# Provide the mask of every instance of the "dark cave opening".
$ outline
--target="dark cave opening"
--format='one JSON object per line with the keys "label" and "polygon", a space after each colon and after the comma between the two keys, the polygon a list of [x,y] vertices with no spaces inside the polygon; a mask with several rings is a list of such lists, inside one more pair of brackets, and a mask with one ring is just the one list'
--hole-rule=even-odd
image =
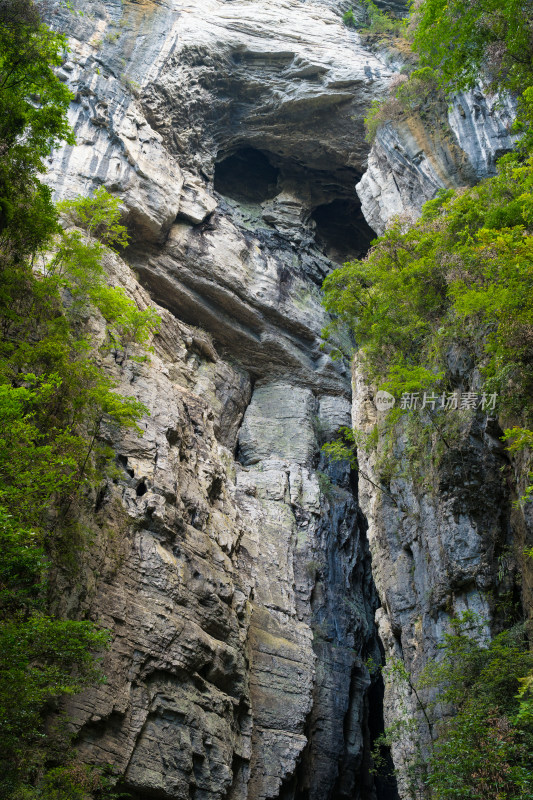
{"label": "dark cave opening", "polygon": [[331,260],[342,263],[348,260],[363,257],[369,249],[370,242],[375,238],[375,234],[366,221],[362,213],[360,203],[354,199],[337,199],[319,206],[313,211],[311,218],[316,222],[316,240]]}
{"label": "dark cave opening", "polygon": [[[384,719],[384,683],[383,678],[381,674],[371,685],[368,691],[368,726],[372,750],[385,732]],[[390,748],[384,744],[380,748],[383,768],[374,775],[374,786],[377,800],[399,800],[399,795]]]}
{"label": "dark cave opening", "polygon": [[277,193],[277,185],[279,170],[271,164],[267,156],[260,151],[253,148],[243,148],[215,164],[214,187],[217,192],[231,199],[258,203],[274,197]]}

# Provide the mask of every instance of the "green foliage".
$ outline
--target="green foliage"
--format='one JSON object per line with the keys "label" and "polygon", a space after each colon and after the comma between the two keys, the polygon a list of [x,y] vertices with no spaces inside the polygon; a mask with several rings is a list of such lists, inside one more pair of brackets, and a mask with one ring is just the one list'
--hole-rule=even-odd
{"label": "green foliage", "polygon": [[343,22],[346,26],[351,27],[357,27],[357,21],[355,17],[352,8],[343,14]]}
{"label": "green foliage", "polygon": [[[384,236],[374,242],[367,258],[344,265],[324,280],[325,307],[352,328],[368,378],[398,398],[403,392],[440,393],[458,388],[449,366],[450,353],[458,350],[479,367],[485,379],[485,392],[498,393],[499,410],[512,417],[523,434],[514,437],[515,448],[528,446],[533,414],[533,240],[529,234],[533,218],[533,157],[523,163],[514,156],[501,160],[498,175],[465,192],[444,192],[425,206],[421,220],[406,230],[398,220]],[[433,422],[442,442],[446,440],[446,430],[440,430],[440,422],[433,414]]]}
{"label": "green foliage", "polygon": [[[135,399],[120,396],[101,366],[102,355],[111,349],[124,360],[146,344],[159,322],[152,309],[139,310],[120,288],[109,287],[104,265],[112,250],[127,245],[126,229],[120,224],[120,202],[101,188],[95,196],[62,203],[59,210],[74,228],[63,230],[48,190],[40,181],[45,158],[61,139],[73,140],[65,118],[70,96],[52,70],[62,62],[65,40],[42,25],[37,8],[30,0],[0,0],[0,581],[0,796],[17,800],[81,800],[90,790],[103,797],[111,778],[87,772],[67,756],[69,736],[57,710],[57,700],[103,678],[95,655],[107,645],[108,635],[91,622],[58,618],[49,611],[54,592],[51,573],[66,564],[66,555],[76,540],[76,518],[87,494],[101,482],[110,451],[99,442],[104,428],[135,427],[146,409]],[[87,317],[100,313],[105,321],[105,339],[100,352],[84,332]],[[59,724],[44,723],[44,715],[53,713]]]}
{"label": "green foliage", "polygon": [[442,723],[430,758],[428,783],[431,788],[431,797],[440,800],[471,798],[490,800],[530,798],[533,791],[533,765],[531,757],[533,741],[533,717],[529,715],[529,701],[523,701],[528,693],[533,661],[523,630],[520,626],[501,633],[488,641],[481,621],[469,611],[452,621],[451,628],[440,647],[441,657],[429,665],[422,677],[421,685],[439,690],[434,703],[452,704],[454,715]]}
{"label": "green foliage", "polygon": [[423,121],[430,130],[442,123],[446,106],[445,97],[439,86],[437,76],[432,69],[426,67],[412,71],[409,76],[399,75],[396,80],[391,86],[391,96],[385,100],[374,100],[365,118],[366,140],[372,143],[380,127],[390,122],[398,122],[412,115],[417,115],[418,119]]}
{"label": "green foliage", "polygon": [[332,461],[346,461],[352,468],[357,469],[356,442],[356,434],[351,428],[344,426],[338,430],[338,438],[323,445],[322,450]]}
{"label": "green foliage", "polygon": [[83,311],[87,305],[98,308],[107,322],[107,334],[110,346],[114,349],[122,348],[124,361],[132,345],[145,346],[160,324],[160,317],[149,307],[141,312],[121,287],[110,287],[107,283],[102,261],[108,249],[115,250],[126,245],[128,240],[126,228],[120,224],[121,212],[120,199],[113,197],[102,187],[90,198],[78,198],[72,201],[63,201],[58,206],[60,213],[70,222],[83,230],[84,236],[78,230],[62,232],[57,252],[47,268],[48,275],[62,276],[74,301],[69,310]]}
{"label": "green foliage", "polygon": [[402,20],[395,17],[391,14],[386,12],[382,12],[376,4],[371,0],[363,0],[361,19],[359,21],[352,8],[343,14],[343,23],[348,27],[357,28],[362,35],[370,39],[379,39],[397,36],[402,26]]}
{"label": "green foliage", "polygon": [[64,37],[52,32],[41,23],[37,8],[31,0],[0,0],[0,258],[7,248],[29,254],[37,243],[54,229],[55,222],[49,189],[39,182],[39,174],[45,171],[43,160],[55,144],[64,139],[74,142],[65,115],[72,95],[55,75],[53,68],[61,63],[66,41]]}
{"label": "green foliage", "polygon": [[104,187],[99,187],[92,197],[80,197],[73,201],[63,201],[58,204],[58,210],[67,217],[72,224],[84,230],[92,240],[93,244],[97,242],[114,250],[127,245],[128,239],[126,228],[120,224],[121,212],[121,201],[108,193]]}
{"label": "green foliage", "polygon": [[[403,758],[402,772],[410,797],[429,797],[434,800],[527,800],[533,793],[533,719],[531,693],[533,659],[522,626],[507,629],[490,640],[484,622],[471,612],[466,612],[451,620],[450,629],[439,646],[440,654],[427,665],[419,680],[414,683],[402,660],[392,659],[383,670],[386,682],[396,686],[400,712],[397,719],[377,742],[373,752],[374,766],[377,771],[387,766],[383,756],[383,745],[394,748]],[[417,722],[404,701],[406,690],[415,697],[417,708],[428,729],[429,752],[424,756],[419,745],[420,736]],[[431,694],[431,702],[423,702],[424,692]]]}
{"label": "green foliage", "polygon": [[93,653],[107,646],[109,635],[88,622],[57,619],[46,613],[47,570],[50,564],[45,552],[42,532],[22,527],[15,517],[0,506],[0,654],[0,762],[2,766],[0,781],[0,796],[30,800],[35,797],[52,798],[57,795],[35,790],[28,781],[42,774],[47,781],[47,774],[43,769],[46,751],[53,747],[63,747],[68,741],[60,727],[49,726],[47,748],[43,750],[42,711],[61,695],[74,693],[88,685],[103,679]]}
{"label": "green foliage", "polygon": [[383,38],[393,37],[398,36],[402,28],[403,21],[387,12],[382,12],[376,4],[370,0],[364,0],[364,5],[368,24],[361,27],[361,33],[366,37],[382,39]]}
{"label": "green foliage", "polygon": [[423,64],[438,70],[442,84],[449,90],[455,91],[474,86],[482,73],[491,77],[494,88],[522,92],[524,88],[530,85],[533,74],[533,15],[531,5],[520,0],[486,0],[475,2],[468,0],[425,0],[412,5],[415,23],[414,46],[419,53]]}
{"label": "green foliage", "polygon": [[412,5],[413,47],[418,53],[422,65],[435,70],[441,88],[447,95],[460,90],[473,87],[482,77],[493,90],[518,96],[518,117],[515,129],[522,133],[524,146],[530,150],[533,143],[533,93],[531,86],[533,79],[533,9],[530,3],[519,0],[476,0],[424,0]]}
{"label": "green foliage", "polygon": [[61,560],[81,491],[100,481],[107,451],[98,443],[103,425],[134,426],[146,409],[136,400],[118,395],[111,380],[100,369],[98,354],[80,331],[80,320],[96,306],[107,321],[108,341],[126,351],[130,345],[145,343],[159,321],[151,310],[140,312],[121,290],[107,287],[102,261],[108,244],[125,243],[125,231],[118,223],[118,207],[114,199],[101,190],[93,200],[78,200],[61,206],[62,213],[71,213],[86,230],[63,232],[43,240],[42,248],[56,247],[54,255],[36,272],[29,260],[7,263],[0,275],[0,322],[6,334],[0,349],[0,528],[4,557],[0,569],[3,618],[0,634],[0,651],[3,655],[0,695],[3,723],[0,744],[2,771],[0,788],[36,780],[36,766],[42,758],[41,713],[52,698],[77,691],[98,677],[91,651],[102,647],[107,638],[90,623],[56,619],[46,614],[45,598],[47,559]]}
{"label": "green foliage", "polygon": [[[524,3],[518,0],[424,0],[417,2],[412,1],[410,18],[402,25],[404,59],[408,64],[417,59],[419,68],[404,82],[393,83],[391,98],[373,103],[366,120],[368,141],[372,141],[380,125],[402,119],[409,113],[422,117],[427,127],[436,128],[444,117],[443,103],[458,91],[471,88],[481,80],[489,85],[491,90],[511,94],[518,98],[518,117],[514,129],[522,135],[524,145],[530,150],[533,139],[533,11],[530,3]],[[406,102],[405,91],[413,96],[415,103]],[[424,86],[428,73],[432,76],[430,85]]]}

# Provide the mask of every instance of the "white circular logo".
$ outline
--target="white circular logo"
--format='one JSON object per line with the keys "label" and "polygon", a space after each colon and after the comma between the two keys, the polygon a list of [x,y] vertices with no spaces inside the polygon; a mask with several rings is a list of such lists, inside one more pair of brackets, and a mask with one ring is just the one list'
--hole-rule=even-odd
{"label": "white circular logo", "polygon": [[388,411],[393,407],[395,403],[395,399],[393,395],[386,391],[382,390],[377,392],[375,399],[375,404],[378,411]]}

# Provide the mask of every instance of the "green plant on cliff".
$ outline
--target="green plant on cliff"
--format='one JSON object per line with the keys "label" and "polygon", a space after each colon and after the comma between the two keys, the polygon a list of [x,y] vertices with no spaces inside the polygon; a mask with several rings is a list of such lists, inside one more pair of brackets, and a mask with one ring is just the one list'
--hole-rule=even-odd
{"label": "green plant on cliff", "polygon": [[[381,748],[384,744],[403,753],[402,774],[411,798],[430,796],[431,800],[527,800],[533,794],[533,702],[531,698],[531,675],[533,660],[522,625],[506,630],[489,639],[483,621],[470,611],[451,619],[450,628],[439,647],[439,655],[428,662],[419,679],[414,683],[402,660],[392,659],[384,670],[385,683],[396,686],[399,713],[396,720],[376,743],[373,754],[375,770],[385,768]],[[426,731],[426,756],[422,752],[418,727],[405,701],[410,694],[423,720]]]}
{"label": "green plant on cliff", "polygon": [[372,0],[364,0],[364,7],[366,18],[366,23],[361,26],[361,34],[368,38],[386,39],[390,37],[395,37],[399,34],[403,24],[402,19],[396,17],[391,13],[382,11]]}
{"label": "green plant on cliff", "polygon": [[[527,140],[533,133],[531,114],[533,107],[533,10],[530,3],[524,3],[519,0],[433,0],[412,3],[410,17],[403,27],[404,56],[407,72],[412,71],[415,60],[418,64],[414,72],[391,85],[391,96],[383,101],[375,101],[366,118],[367,136],[370,142],[380,127],[387,122],[395,122],[413,112],[425,118],[426,127],[434,127],[444,122],[443,103],[456,92],[473,87],[482,80],[492,91],[511,94],[518,99],[518,116],[514,127]],[[432,75],[433,99],[429,104],[424,98],[424,87],[420,96],[420,76]],[[419,98],[417,107],[405,103],[405,92]],[[439,116],[430,114],[436,99],[440,109]]]}
{"label": "green plant on cliff", "polygon": [[[442,193],[424,207],[421,219],[406,230],[398,221],[373,246],[365,259],[350,263],[332,273],[324,283],[326,307],[353,330],[365,370],[372,381],[399,399],[404,392],[419,399],[418,410],[404,413],[420,413],[424,392],[434,400],[433,411],[438,410],[441,396],[458,389],[449,369],[450,354],[458,350],[483,374],[485,395],[498,394],[499,411],[511,421],[505,436],[514,448],[530,446],[533,410],[533,240],[530,234],[533,221],[533,157],[523,161],[508,157],[500,162],[498,175],[469,190]],[[433,421],[438,439],[446,443],[446,420],[452,416],[449,412],[438,417],[427,405],[424,413]]]}
{"label": "green plant on cliff", "polygon": [[441,657],[427,667],[420,682],[423,686],[438,689],[435,703],[453,706],[454,714],[440,722],[439,734],[430,758],[428,783],[434,800],[453,800],[467,798],[490,800],[525,800],[533,795],[533,718],[530,714],[529,686],[525,686],[533,666],[533,659],[522,626],[506,630],[488,641],[480,620],[469,611],[452,620],[451,629],[440,646]]}
{"label": "green plant on cliff", "polygon": [[352,9],[350,9],[343,14],[343,23],[348,27],[357,27],[357,21]]}
{"label": "green plant on cliff", "polygon": [[435,71],[429,67],[422,67],[411,72],[409,76],[399,73],[390,84],[390,96],[384,100],[374,100],[365,118],[366,140],[372,142],[380,128],[387,123],[400,121],[414,115],[430,130],[435,129],[438,124],[448,132],[446,117],[446,97],[440,86]]}
{"label": "green plant on cliff", "polygon": [[530,3],[518,0],[434,0],[424,0],[420,3],[413,3],[412,10],[414,35],[413,44],[423,63],[438,70],[441,84],[449,90],[470,88],[478,82],[480,75],[486,75],[495,90],[504,88],[520,93],[529,85],[533,76],[533,10]]}
{"label": "green plant on cliff", "polygon": [[48,188],[39,180],[52,147],[62,140],[73,141],[65,116],[71,96],[52,69],[61,63],[66,40],[46,28],[32,0],[0,0],[0,383],[0,796],[14,800],[72,800],[105,791],[106,778],[82,769],[67,754],[68,739],[57,701],[102,678],[97,656],[109,639],[93,622],[59,618],[52,613],[54,594],[51,568],[60,569],[75,532],[77,511],[100,479],[109,454],[99,441],[102,427],[136,426],[145,409],[139,402],[119,395],[100,365],[102,357],[83,329],[88,314],[99,313],[104,319],[108,340],[103,344],[125,358],[136,343],[145,345],[158,320],[151,310],[140,312],[121,290],[108,286],[102,261],[109,249],[127,243],[118,201],[101,189],[92,199],[81,199],[62,204],[59,211],[78,227],[63,231]]}

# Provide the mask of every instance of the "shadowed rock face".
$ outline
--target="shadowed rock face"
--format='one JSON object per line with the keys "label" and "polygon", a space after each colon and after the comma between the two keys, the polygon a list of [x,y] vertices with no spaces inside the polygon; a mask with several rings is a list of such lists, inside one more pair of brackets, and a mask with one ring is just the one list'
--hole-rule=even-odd
{"label": "shadowed rock face", "polygon": [[361,211],[360,204],[352,199],[338,199],[317,207],[312,213],[312,217],[316,225],[316,238],[330,258],[339,263],[343,263],[365,255],[375,235],[367,223]]}
{"label": "shadowed rock face", "polygon": [[279,174],[279,170],[272,166],[267,156],[260,152],[251,148],[245,148],[227,157],[215,164],[214,189],[218,193],[238,201],[260,203],[268,199],[273,199],[278,193],[277,186]]}

